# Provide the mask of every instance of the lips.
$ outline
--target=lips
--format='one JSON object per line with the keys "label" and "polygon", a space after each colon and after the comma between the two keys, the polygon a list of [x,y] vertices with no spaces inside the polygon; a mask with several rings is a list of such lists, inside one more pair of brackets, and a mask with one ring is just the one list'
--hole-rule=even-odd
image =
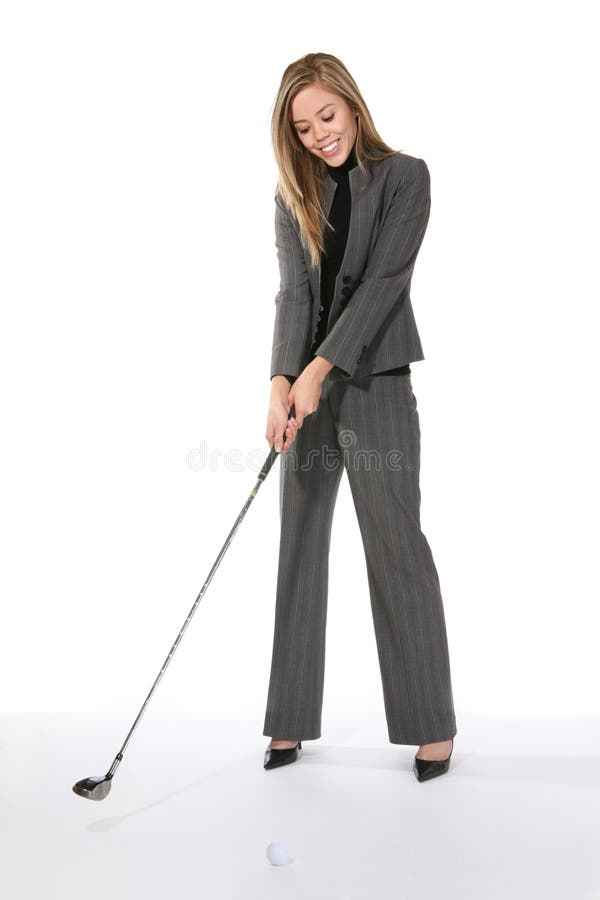
{"label": "lips", "polygon": [[[337,150],[339,146],[340,139],[338,138],[319,148],[320,152],[324,153],[324,155],[328,156],[334,154]],[[330,148],[332,149],[325,149]]]}

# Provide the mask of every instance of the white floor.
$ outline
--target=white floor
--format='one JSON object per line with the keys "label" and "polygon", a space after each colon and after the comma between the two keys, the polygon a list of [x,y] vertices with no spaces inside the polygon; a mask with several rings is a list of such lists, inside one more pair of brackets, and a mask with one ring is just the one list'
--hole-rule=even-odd
{"label": "white floor", "polygon": [[[128,716],[6,714],[0,717],[0,895],[7,900],[100,900],[109,900],[290,898],[339,900],[469,898],[476,900],[586,900],[600,897],[600,775],[598,753],[600,725],[596,720],[497,720],[461,716],[449,773],[420,785],[411,770],[415,747],[391,745],[381,721],[333,727],[319,741],[306,741],[297,763],[267,772],[261,767],[266,744],[259,720],[218,721],[201,716],[160,715],[148,710],[135,732],[106,799],[97,803],[77,797],[70,788],[81,777],[106,774],[137,713]],[[275,839],[287,842],[293,861],[275,868],[266,859],[266,846]]]}

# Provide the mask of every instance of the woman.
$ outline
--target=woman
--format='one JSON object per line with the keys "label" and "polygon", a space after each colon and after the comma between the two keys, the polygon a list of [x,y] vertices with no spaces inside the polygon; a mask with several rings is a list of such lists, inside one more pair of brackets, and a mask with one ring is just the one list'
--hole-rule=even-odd
{"label": "woman", "polygon": [[264,768],[272,768],[295,761],[304,740],[321,737],[329,551],[332,519],[341,474],[346,469],[363,541],[390,743],[419,745],[412,767],[419,782],[447,772],[456,731],[444,613],[437,572],[428,543],[420,527],[420,426],[408,363],[424,358],[410,300],[410,279],[430,214],[429,171],[424,161],[389,148],[378,134],[358,87],[341,61],[330,54],[314,52],[289,65],[282,78],[272,119],[272,138],[279,174],[275,203],[275,229],[281,281],[276,303],[271,365],[271,393],[265,439],[280,453],[280,505],[281,531],[272,663],[263,735],[273,736],[265,754]]}

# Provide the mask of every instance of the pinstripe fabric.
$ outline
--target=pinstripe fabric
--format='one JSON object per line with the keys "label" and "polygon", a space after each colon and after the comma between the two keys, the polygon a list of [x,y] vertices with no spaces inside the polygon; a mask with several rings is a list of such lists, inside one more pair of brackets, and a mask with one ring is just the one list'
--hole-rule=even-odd
{"label": "pinstripe fabric", "polygon": [[[318,409],[304,420],[290,451],[280,456],[280,508],[281,530],[271,671],[263,735],[291,740],[320,738],[324,680],[329,548],[334,508],[342,472],[348,476],[363,543],[390,742],[419,745],[449,739],[456,734],[445,620],[438,576],[430,548],[420,526],[420,426],[410,375],[386,375],[381,372],[424,358],[410,300],[410,285],[416,258],[426,230],[430,209],[430,175],[424,160],[400,153],[349,171],[351,212],[345,253],[335,283],[325,339],[315,347],[321,291],[320,270],[314,267],[297,223],[276,195],[275,229],[281,279],[276,306],[270,374],[299,375],[315,353],[335,364],[324,381]],[[328,216],[338,184],[326,174],[324,208]]]}
{"label": "pinstripe fabric", "polygon": [[[335,285],[326,337],[317,348],[312,348],[317,329],[321,290],[320,267],[314,267],[297,222],[287,210],[279,196],[275,196],[275,233],[280,272],[280,287],[276,297],[270,374],[286,373],[297,376],[308,363],[313,351],[335,364],[328,376],[330,381],[379,372],[425,358],[410,299],[410,286],[416,258],[426,230],[430,209],[430,174],[424,160],[398,152],[382,161],[365,163],[365,172],[358,165],[349,172],[351,211],[347,244]],[[328,216],[338,184],[326,173],[324,207]]]}
{"label": "pinstripe fabric", "polygon": [[420,431],[418,411],[410,375],[356,375],[348,379],[324,380],[319,408],[305,419],[290,450],[280,456],[280,514],[281,528],[272,659],[263,734],[284,740],[320,738],[324,681],[329,549],[333,514],[341,476],[346,470],[363,542],[389,738],[391,743],[419,745],[449,739],[456,733],[445,619],[438,575],[429,544],[420,526]]}

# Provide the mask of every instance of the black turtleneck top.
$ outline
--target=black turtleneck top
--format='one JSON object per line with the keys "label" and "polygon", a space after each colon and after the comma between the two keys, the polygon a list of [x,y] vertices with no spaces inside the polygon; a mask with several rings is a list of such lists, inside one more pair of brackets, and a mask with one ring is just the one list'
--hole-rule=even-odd
{"label": "black turtleneck top", "polygon": [[[329,215],[329,220],[334,230],[324,227],[324,238],[325,248],[321,255],[321,297],[316,336],[311,349],[311,359],[318,355],[318,348],[328,333],[328,318],[334,294],[335,283],[345,252],[349,228],[351,208],[351,195],[348,172],[357,165],[354,146],[344,163],[337,166],[327,165],[328,174],[336,181],[337,186]],[[410,374],[410,365],[406,365],[374,374]],[[291,384],[297,376],[284,375]]]}

